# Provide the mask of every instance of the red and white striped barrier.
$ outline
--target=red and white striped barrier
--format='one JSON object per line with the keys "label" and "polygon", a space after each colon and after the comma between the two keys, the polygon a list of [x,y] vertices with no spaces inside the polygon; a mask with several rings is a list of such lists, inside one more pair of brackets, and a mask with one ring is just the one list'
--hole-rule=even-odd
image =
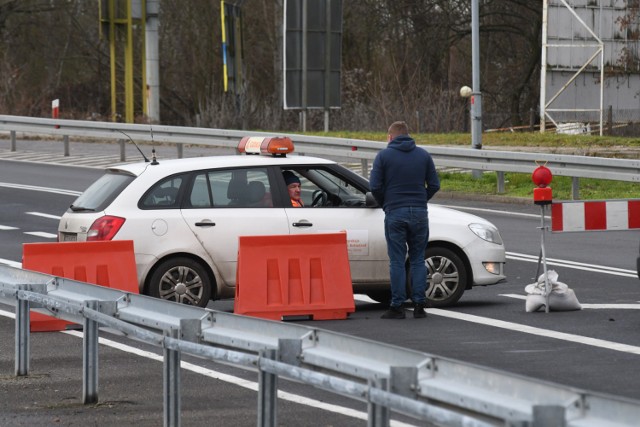
{"label": "red and white striped barrier", "polygon": [[578,202],[553,202],[551,210],[551,231],[556,232],[605,231],[612,231],[636,229],[640,229],[640,198],[631,200],[592,201]]}

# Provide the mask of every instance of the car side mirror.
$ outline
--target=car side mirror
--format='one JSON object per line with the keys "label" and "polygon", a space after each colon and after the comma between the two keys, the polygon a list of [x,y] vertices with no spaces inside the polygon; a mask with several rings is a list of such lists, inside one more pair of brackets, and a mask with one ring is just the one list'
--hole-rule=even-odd
{"label": "car side mirror", "polygon": [[367,207],[374,208],[379,207],[378,203],[377,202],[373,196],[371,192],[366,192],[365,197],[365,206]]}

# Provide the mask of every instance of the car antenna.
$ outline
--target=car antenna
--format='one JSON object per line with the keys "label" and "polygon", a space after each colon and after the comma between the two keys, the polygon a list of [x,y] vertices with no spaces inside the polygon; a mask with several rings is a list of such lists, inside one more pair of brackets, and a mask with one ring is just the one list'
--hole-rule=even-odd
{"label": "car antenna", "polygon": [[158,165],[159,163],[156,158],[156,153],[154,143],[152,126],[150,124],[150,130],[151,140],[153,145],[152,148],[152,160],[151,165]]}
{"label": "car antenna", "polygon": [[135,142],[128,134],[121,130],[117,130],[121,133],[127,137],[134,145],[140,153],[142,156],[145,162],[150,162],[148,158],[147,158],[139,147]]}

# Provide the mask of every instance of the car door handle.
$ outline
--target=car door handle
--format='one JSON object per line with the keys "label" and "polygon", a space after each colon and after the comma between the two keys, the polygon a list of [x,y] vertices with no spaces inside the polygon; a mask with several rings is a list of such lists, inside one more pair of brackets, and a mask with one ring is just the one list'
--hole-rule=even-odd
{"label": "car door handle", "polygon": [[209,227],[217,225],[213,222],[209,220],[202,220],[204,221],[197,222],[196,221],[195,226],[200,227]]}
{"label": "car door handle", "polygon": [[309,227],[313,226],[313,224],[309,222],[305,221],[303,222],[294,222],[292,225],[295,227]]}

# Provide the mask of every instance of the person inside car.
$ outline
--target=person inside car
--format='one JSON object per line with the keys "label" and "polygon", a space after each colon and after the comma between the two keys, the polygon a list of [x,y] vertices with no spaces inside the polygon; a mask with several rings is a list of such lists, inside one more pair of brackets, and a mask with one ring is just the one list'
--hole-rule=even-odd
{"label": "person inside car", "polygon": [[291,203],[293,207],[304,207],[304,204],[301,198],[301,184],[300,179],[292,172],[286,169],[283,174],[289,195]]}

